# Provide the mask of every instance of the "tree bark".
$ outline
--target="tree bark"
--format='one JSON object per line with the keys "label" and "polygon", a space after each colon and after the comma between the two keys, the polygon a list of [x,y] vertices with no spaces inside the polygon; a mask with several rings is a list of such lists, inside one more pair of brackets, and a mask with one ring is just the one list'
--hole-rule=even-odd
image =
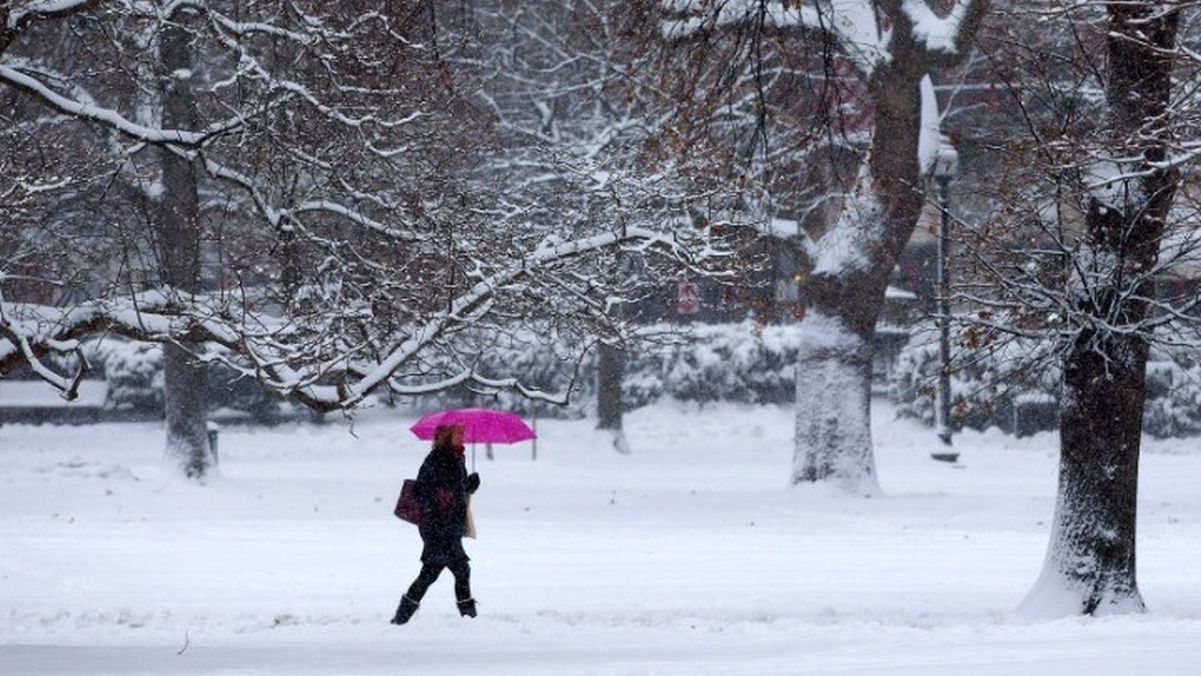
{"label": "tree bark", "polygon": [[1146,299],[1154,295],[1154,280],[1144,272],[1154,268],[1178,179],[1175,171],[1148,164],[1165,159],[1172,69],[1178,14],[1157,3],[1143,2],[1109,6],[1107,99],[1110,107],[1110,130],[1116,156],[1142,156],[1132,167],[1141,177],[1124,180],[1118,205],[1091,199],[1086,219],[1090,264],[1104,274],[1098,287],[1080,301],[1083,316],[1095,318],[1100,329],[1087,326],[1077,334],[1065,358],[1061,412],[1061,448],[1058,494],[1052,533],[1042,574],[1023,604],[1029,611],[1043,613],[1100,613],[1145,610],[1136,579],[1136,531],[1138,472],[1149,336],[1140,326],[1149,313]]}
{"label": "tree bark", "polygon": [[625,352],[618,347],[602,343],[598,347],[597,388],[598,429],[612,432],[614,436],[614,448],[620,452],[627,454],[629,450],[624,438],[622,396],[622,382],[625,365]]}
{"label": "tree bark", "polygon": [[598,429],[621,430],[622,426],[621,384],[624,367],[624,352],[619,348],[601,342],[598,349],[597,393],[598,415]]}
{"label": "tree bark", "polygon": [[[156,230],[161,279],[177,293],[190,294],[200,291],[200,225],[196,162],[165,147],[160,149],[162,169],[162,193],[157,215]],[[212,462],[207,436],[207,394],[206,371],[192,356],[198,346],[182,343],[164,345],[164,381],[167,436],[166,450],[168,462],[178,467],[187,478],[201,479],[209,472]],[[193,76],[189,31],[179,23],[185,18],[177,14],[171,21],[164,24],[160,33],[160,57],[163,124],[169,128],[196,129],[198,116],[190,82]]]}
{"label": "tree bark", "polygon": [[802,324],[803,348],[798,355],[795,443],[791,483],[831,481],[854,493],[869,495],[878,491],[871,437],[870,398],[875,326],[883,305],[889,275],[919,218],[924,198],[918,157],[921,111],[920,85],[926,69],[911,59],[881,67],[869,83],[869,92],[875,108],[875,130],[867,161],[860,171],[855,187],[839,218],[821,240],[839,261],[816,260],[805,289],[813,308]]}
{"label": "tree bark", "polygon": [[794,460],[791,481],[792,485],[827,481],[852,494],[869,496],[879,492],[870,433],[870,382],[872,357],[870,344],[849,332],[838,320],[820,315],[811,315],[806,320],[797,362],[796,381],[796,419]]}
{"label": "tree bark", "polygon": [[1064,597],[1069,608],[1048,610],[1090,614],[1112,610],[1144,610],[1136,579],[1135,536],[1138,470],[1147,347],[1146,341],[1134,336],[1120,336],[1090,344],[1089,336],[1080,336],[1065,363],[1063,402],[1061,406],[1061,451],[1058,494],[1051,540],[1043,575],[1026,604],[1038,613],[1040,606]]}

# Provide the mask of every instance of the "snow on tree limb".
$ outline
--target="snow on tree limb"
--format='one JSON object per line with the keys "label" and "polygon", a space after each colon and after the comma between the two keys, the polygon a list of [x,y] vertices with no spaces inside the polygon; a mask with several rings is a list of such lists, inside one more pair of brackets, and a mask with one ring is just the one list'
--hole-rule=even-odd
{"label": "snow on tree limb", "polygon": [[665,37],[672,38],[687,37],[695,33],[713,28],[739,24],[754,21],[760,21],[773,28],[814,28],[822,25],[821,8],[798,4],[793,6],[780,2],[761,2],[757,0],[720,0],[716,1],[694,0],[665,0],[662,7],[668,12],[690,16],[665,21],[661,29]]}
{"label": "snow on tree limb", "polygon": [[[519,261],[465,289],[444,312],[435,313],[377,362],[364,362],[347,355],[313,362],[305,337],[295,332],[293,322],[286,316],[246,315],[234,307],[210,304],[215,300],[165,290],[144,293],[133,297],[91,302],[64,309],[18,303],[4,303],[0,324],[0,373],[24,363],[32,365],[37,375],[65,393],[78,386],[78,372],[73,381],[55,373],[37,359],[37,355],[75,350],[78,338],[106,332],[139,340],[160,342],[215,343],[242,357],[250,365],[227,363],[260,379],[266,386],[291,395],[316,410],[350,409],[383,385],[400,394],[426,394],[469,381],[486,387],[514,389],[544,401],[557,402],[562,399],[527,386],[516,379],[492,379],[469,369],[450,377],[405,384],[394,377],[398,371],[418,360],[450,331],[477,324],[492,312],[496,295],[520,280],[553,273],[553,268],[575,258],[617,246],[631,246],[646,252],[657,250],[672,258],[685,253],[685,244],[673,232],[636,227],[559,243],[542,243]],[[337,376],[338,384],[321,384],[322,380]]]}
{"label": "snow on tree limb", "polygon": [[863,75],[872,73],[879,64],[890,60],[891,30],[881,25],[876,15],[876,4],[870,0],[823,0],[813,3],[788,3],[764,0],[670,0],[664,3],[664,9],[680,17],[663,20],[661,28],[664,38],[683,39],[720,27],[755,24],[771,30],[798,30],[832,35]]}
{"label": "snow on tree limb", "polygon": [[454,325],[470,323],[489,311],[488,305],[498,289],[522,277],[535,274],[542,268],[593,251],[625,243],[638,244],[644,249],[661,246],[673,254],[680,252],[680,242],[668,234],[643,228],[629,228],[621,233],[610,233],[562,243],[541,245],[522,260],[519,264],[475,284],[453,302],[447,312],[436,316],[415,332],[356,382],[348,386],[310,386],[298,391],[299,396],[311,406],[327,406],[331,408],[348,408],[357,405],[368,394],[385,382],[399,369]]}
{"label": "snow on tree limb", "polygon": [[42,361],[31,345],[28,336],[11,326],[0,306],[0,337],[6,341],[7,345],[0,346],[0,365],[11,355],[17,355],[40,378],[59,390],[64,399],[71,401],[77,398],[79,386],[86,368],[86,364],[79,352],[77,344],[73,341],[49,340],[46,345],[50,351],[62,353],[73,352],[77,355],[78,365],[74,375],[69,378],[60,375]]}
{"label": "snow on tree limb", "polygon": [[[498,378],[478,367],[496,338],[535,334],[583,345],[598,333],[617,341],[636,333],[610,313],[640,294],[623,285],[628,266],[654,285],[681,274],[708,275],[723,255],[730,203],[721,182],[686,178],[669,162],[644,161],[667,116],[646,90],[625,100],[613,93],[632,77],[603,52],[553,74],[569,77],[541,110],[555,127],[534,141],[522,132],[541,131],[519,91],[530,84],[524,72],[484,73],[454,51],[459,43],[396,12],[368,17],[342,5],[306,5],[275,15],[255,3],[243,14],[223,16],[208,2],[118,4],[81,26],[39,25],[44,34],[143,31],[131,44],[99,42],[98,75],[86,81],[54,62],[58,54],[23,48],[20,63],[5,57],[4,68],[38,79],[46,90],[90,107],[65,107],[33,91],[29,100],[63,115],[63,127],[113,170],[111,184],[87,196],[114,210],[94,228],[106,250],[91,267],[81,266],[81,291],[63,309],[38,305],[36,292],[4,307],[9,340],[0,339],[0,372],[37,359],[61,371],[61,361],[42,358],[85,336],[105,333],[182,347],[200,361],[220,361],[319,410],[352,407],[376,390],[415,395],[461,385],[486,390],[509,389],[552,403],[563,399],[516,379]],[[169,195],[160,168],[168,162],[195,172],[203,293],[185,293],[171,283],[155,253],[157,231],[142,226],[141,215],[159,209]],[[171,139],[153,102],[126,92],[158,92],[163,83],[193,96],[197,120]],[[148,50],[161,30],[186,39],[193,56],[188,66],[161,65]],[[495,120],[478,114],[468,93],[488,89],[500,109]],[[204,138],[206,119],[237,119],[237,129]],[[58,389],[70,388],[70,375],[34,368]],[[492,78],[516,89],[499,94]]]}
{"label": "snow on tree limb", "polygon": [[919,172],[923,175],[928,175],[935,162],[941,145],[942,137],[940,129],[941,118],[938,106],[938,102],[931,77],[927,75],[921,79],[921,109],[920,122],[921,126],[917,149]]}
{"label": "snow on tree limb", "polygon": [[[10,32],[16,32],[31,21],[39,19],[46,19],[65,16],[102,4],[105,0],[35,0],[10,9],[4,23],[6,30]],[[4,49],[0,48],[0,54]]]}
{"label": "snow on tree limb", "polygon": [[949,55],[956,55],[960,50],[964,33],[962,29],[973,4],[972,0],[956,0],[945,17],[941,17],[923,0],[902,0],[900,7],[912,24],[911,32],[914,40],[923,44],[927,50],[943,52]]}
{"label": "snow on tree limb", "polygon": [[[869,76],[882,64],[892,61],[897,55],[897,49],[918,49],[930,63],[930,68],[952,65],[962,59],[987,10],[990,0],[957,0],[945,16],[940,16],[923,0],[820,0],[805,2],[781,2],[772,0],[665,0],[663,7],[670,17],[662,22],[661,31],[669,39],[689,38],[722,27],[746,24],[758,25],[770,30],[798,30],[821,33],[833,37],[861,74]],[[905,35],[893,35],[898,28],[905,31]],[[906,44],[898,45],[895,41],[902,38]]]}
{"label": "snow on tree limb", "polygon": [[[182,0],[161,5],[120,5],[113,16],[124,18],[170,20],[184,10],[208,18],[218,45],[237,56],[239,66],[226,78],[212,83],[210,91],[219,92],[224,86],[240,90],[222,108],[234,110],[229,118],[192,129],[172,129],[144,121],[144,110],[123,111],[102,104],[72,81],[74,96],[50,86],[44,69],[21,58],[0,62],[0,82],[8,83],[60,113],[126,135],[142,143],[169,146],[174,153],[200,159],[211,176],[239,187],[272,228],[286,227],[304,213],[336,216],[366,229],[393,237],[406,235],[407,231],[382,222],[348,200],[327,193],[288,203],[274,191],[265,189],[255,171],[236,161],[239,138],[216,149],[212,142],[225,135],[245,133],[247,125],[260,126],[260,118],[301,103],[326,119],[362,137],[361,148],[386,162],[414,149],[404,145],[382,151],[377,148],[388,134],[417,122],[426,114],[419,109],[392,116],[394,107],[372,106],[373,113],[362,114],[364,98],[389,94],[384,86],[375,91],[336,80],[331,91],[320,92],[261,60],[278,52],[267,40],[279,38],[305,50],[328,51],[325,62],[352,52],[339,44],[356,41],[354,33],[336,29],[318,17],[306,15],[297,7],[294,16],[240,17],[237,21],[220,12],[214,3]],[[335,175],[337,183],[351,193],[353,201],[375,203],[394,215],[403,213],[395,202],[351,184],[336,162],[288,149],[302,162]],[[26,17],[62,17],[100,3],[39,2],[25,5]],[[263,96],[257,100],[247,96],[247,85],[262,88]],[[195,28],[198,40],[204,36],[203,26]],[[353,99],[353,106],[330,98]],[[136,153],[142,146],[136,146],[127,152]],[[56,78],[69,83],[65,74]]]}
{"label": "snow on tree limb", "polygon": [[871,248],[881,239],[883,227],[880,198],[873,186],[873,180],[868,162],[864,162],[859,169],[853,191],[848,197],[838,219],[821,238],[810,244],[808,252],[813,264],[811,274],[840,277],[868,269],[872,263]]}
{"label": "snow on tree limb", "polygon": [[230,122],[207,132],[158,128],[136,123],[128,119],[115,110],[79,101],[55,92],[37,79],[9,66],[0,64],[0,80],[29,93],[62,113],[103,124],[139,140],[156,144],[177,144],[183,146],[200,146],[215,134],[225,133],[236,127],[238,122]]}
{"label": "snow on tree limb", "polygon": [[172,3],[163,9],[163,17],[170,17],[177,11],[185,7],[202,12],[211,17],[212,21],[226,31],[239,36],[246,36],[254,34],[263,34],[278,38],[283,38],[302,45],[310,45],[317,41],[320,37],[310,32],[291,30],[281,26],[264,21],[249,21],[234,19],[218,11],[208,2],[193,0],[183,0]]}
{"label": "snow on tree limb", "polygon": [[321,212],[335,214],[351,222],[389,237],[398,237],[412,234],[411,230],[405,230],[394,228],[373,219],[359,211],[348,207],[332,200],[320,199],[302,202],[289,209],[287,214],[298,214],[308,212]]}

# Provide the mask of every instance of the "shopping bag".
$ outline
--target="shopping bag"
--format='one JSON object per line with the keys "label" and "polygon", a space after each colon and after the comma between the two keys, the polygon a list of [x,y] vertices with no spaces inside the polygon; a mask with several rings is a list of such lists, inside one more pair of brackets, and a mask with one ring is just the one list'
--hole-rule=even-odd
{"label": "shopping bag", "polygon": [[476,527],[473,515],[471,509],[471,503],[472,495],[468,494],[466,497],[466,516],[464,532],[464,537],[475,539],[477,535]]}
{"label": "shopping bag", "polygon": [[422,513],[416,497],[416,481],[412,479],[406,479],[403,483],[394,511],[395,516],[414,525],[420,525]]}

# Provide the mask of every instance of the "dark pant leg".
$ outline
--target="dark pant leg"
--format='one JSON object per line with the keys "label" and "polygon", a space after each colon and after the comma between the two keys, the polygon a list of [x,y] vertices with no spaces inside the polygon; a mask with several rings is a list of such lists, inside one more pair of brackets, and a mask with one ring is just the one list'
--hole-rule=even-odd
{"label": "dark pant leg", "polygon": [[456,599],[460,601],[468,600],[472,598],[470,588],[470,565],[466,559],[451,566],[450,569],[455,579],[455,591]]}
{"label": "dark pant leg", "polygon": [[415,602],[420,602],[430,586],[436,581],[444,566],[425,564],[412,584],[405,595]]}

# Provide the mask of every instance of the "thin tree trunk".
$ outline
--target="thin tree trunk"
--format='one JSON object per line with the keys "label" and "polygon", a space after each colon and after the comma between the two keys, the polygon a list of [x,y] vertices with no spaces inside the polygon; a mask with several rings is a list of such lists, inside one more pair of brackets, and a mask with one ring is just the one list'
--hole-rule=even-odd
{"label": "thin tree trunk", "polygon": [[597,394],[598,416],[598,429],[621,430],[622,426],[621,384],[624,367],[624,352],[619,348],[601,343],[598,348]]}
{"label": "thin tree trunk", "polygon": [[169,463],[179,468],[187,478],[203,479],[211,468],[212,463],[207,434],[207,403],[206,370],[198,365],[188,348],[167,343],[164,348],[165,405],[167,434],[167,454]]}
{"label": "thin tree trunk", "polygon": [[618,347],[601,343],[598,348],[597,383],[597,397],[598,419],[597,429],[612,432],[615,449],[623,453],[629,453],[629,448],[625,441],[623,427],[622,382],[625,365],[625,352]]}
{"label": "thin tree trunk", "polygon": [[1126,180],[1120,204],[1104,204],[1092,199],[1086,220],[1089,253],[1106,275],[1099,288],[1081,302],[1084,313],[1123,330],[1085,328],[1074,340],[1064,365],[1058,496],[1052,533],[1042,574],[1022,605],[1029,611],[1044,614],[1141,611],[1145,608],[1136,579],[1136,533],[1138,473],[1149,337],[1139,325],[1149,313],[1145,299],[1154,295],[1154,281],[1144,273],[1154,268],[1178,179],[1174,171],[1147,165],[1165,158],[1163,139],[1167,134],[1173,50],[1179,15],[1154,2],[1109,6],[1109,67],[1107,89],[1115,156],[1141,155],[1144,160],[1133,167],[1142,178]]}
{"label": "thin tree trunk", "polygon": [[[157,238],[162,279],[177,292],[187,294],[200,291],[200,226],[197,187],[197,174],[194,162],[163,147],[161,151],[162,171],[162,195],[158,213]],[[197,346],[185,344],[166,344],[164,356],[164,376],[168,462],[176,466],[189,478],[204,478],[212,464],[207,437],[207,398],[206,369],[192,358],[191,353]],[[164,24],[160,34],[163,122],[167,128],[193,129],[197,127],[197,113],[191,88],[192,68],[189,31],[177,23],[185,18],[177,14],[170,23]]]}

